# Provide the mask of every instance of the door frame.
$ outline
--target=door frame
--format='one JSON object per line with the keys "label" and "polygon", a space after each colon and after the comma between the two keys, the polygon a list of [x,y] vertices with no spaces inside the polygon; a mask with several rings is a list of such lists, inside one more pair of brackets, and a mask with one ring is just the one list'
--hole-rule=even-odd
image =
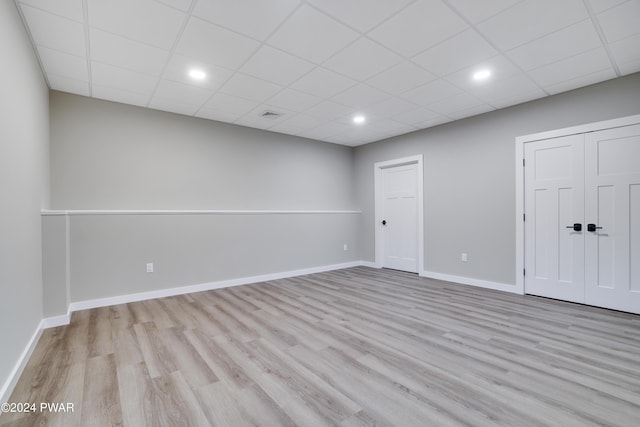
{"label": "door frame", "polygon": [[516,280],[516,293],[524,294],[526,291],[524,284],[525,246],[525,216],[524,206],[525,202],[524,185],[524,144],[542,140],[609,129],[628,126],[640,123],[640,114],[631,116],[597,122],[549,131],[516,137],[515,142],[515,174],[516,178],[515,195],[516,204],[515,208],[516,244],[515,276]]}
{"label": "door frame", "polygon": [[384,253],[384,235],[381,224],[382,218],[384,198],[382,184],[383,170],[391,168],[415,164],[417,168],[417,192],[418,238],[418,274],[422,275],[424,271],[424,198],[423,182],[424,177],[423,168],[423,154],[411,156],[374,163],[374,195],[375,199],[374,216],[375,265],[378,269],[383,267]]}

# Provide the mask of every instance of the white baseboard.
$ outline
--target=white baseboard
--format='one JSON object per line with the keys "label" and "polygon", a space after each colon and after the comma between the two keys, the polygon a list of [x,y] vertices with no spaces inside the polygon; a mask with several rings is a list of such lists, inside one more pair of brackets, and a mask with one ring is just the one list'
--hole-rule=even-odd
{"label": "white baseboard", "polygon": [[43,325],[44,321],[41,321],[27,345],[7,379],[0,390],[0,403],[9,402],[11,394],[30,358],[34,350],[43,331]]}
{"label": "white baseboard", "polygon": [[329,265],[269,274],[220,281],[172,288],[126,295],[74,302],[70,304],[69,312],[133,302],[166,297],[211,290],[255,283],[323,272],[353,267],[362,265],[361,261],[355,261],[346,263]]}
{"label": "white baseboard", "polygon": [[71,312],[69,311],[68,313],[63,315],[45,318],[42,321],[42,329],[46,329],[54,327],[62,326],[70,324]]}
{"label": "white baseboard", "polygon": [[359,266],[361,266],[373,268],[382,268],[375,263],[376,262],[366,261],[361,261],[359,264]]}
{"label": "white baseboard", "polygon": [[419,274],[422,277],[430,278],[444,281],[457,283],[474,286],[518,294],[523,294],[523,290],[519,289],[516,285],[512,285],[503,283],[471,278],[428,271],[424,271]]}

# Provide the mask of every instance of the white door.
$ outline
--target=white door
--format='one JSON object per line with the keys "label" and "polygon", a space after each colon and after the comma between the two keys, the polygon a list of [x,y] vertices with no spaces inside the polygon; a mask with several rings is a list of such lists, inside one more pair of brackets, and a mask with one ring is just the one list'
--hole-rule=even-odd
{"label": "white door", "polygon": [[593,231],[585,231],[586,263],[585,303],[631,312],[640,313],[640,125],[590,133],[586,135],[585,149],[586,167],[586,208],[585,223],[598,227]]}
{"label": "white door", "polygon": [[381,222],[384,246],[383,267],[417,273],[418,269],[418,201],[417,193],[418,171],[418,164],[410,164],[382,169],[382,193],[383,201],[382,205]]}
{"label": "white door", "polygon": [[583,303],[584,299],[584,152],[583,134],[525,144],[525,291],[530,294]]}
{"label": "white door", "polygon": [[636,313],[640,313],[640,125],[624,127],[533,142],[525,144],[525,292],[532,294]]}

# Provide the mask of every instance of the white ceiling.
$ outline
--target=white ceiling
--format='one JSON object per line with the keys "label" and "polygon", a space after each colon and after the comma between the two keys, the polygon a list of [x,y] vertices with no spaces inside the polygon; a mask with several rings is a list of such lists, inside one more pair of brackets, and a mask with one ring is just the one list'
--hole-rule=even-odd
{"label": "white ceiling", "polygon": [[[498,109],[640,71],[640,0],[53,0],[15,0],[31,36],[50,87],[62,91],[351,146],[355,146]],[[186,73],[194,66],[206,71],[209,76],[202,82],[193,81]],[[492,76],[484,82],[473,81],[472,74],[483,67],[492,70]],[[275,120],[259,117],[266,109],[284,114]],[[366,114],[366,123],[357,126],[351,119],[357,114]]]}

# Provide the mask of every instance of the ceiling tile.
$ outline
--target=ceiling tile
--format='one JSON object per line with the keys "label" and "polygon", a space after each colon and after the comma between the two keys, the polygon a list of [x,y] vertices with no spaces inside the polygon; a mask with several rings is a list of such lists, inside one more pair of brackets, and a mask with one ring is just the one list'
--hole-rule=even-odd
{"label": "ceiling tile", "polygon": [[474,30],[469,29],[439,44],[412,58],[413,61],[437,75],[442,76],[446,75],[477,63],[497,55],[497,51]]}
{"label": "ceiling tile", "polygon": [[154,0],[156,1],[166,5],[180,10],[185,12],[188,11],[191,6],[192,0]]}
{"label": "ceiling tile", "polygon": [[223,122],[231,123],[240,118],[240,115],[231,113],[225,110],[221,110],[209,108],[202,108],[194,115],[197,117],[212,120]]}
{"label": "ceiling tile", "polygon": [[468,28],[465,22],[439,0],[420,0],[412,4],[372,31],[368,35],[375,40],[406,57],[410,57]]}
{"label": "ceiling tile", "polygon": [[87,0],[89,20],[91,26],[141,42],[164,49],[168,49],[172,47],[185,18],[184,13],[152,0]]}
{"label": "ceiling tile", "polygon": [[286,122],[282,122],[270,128],[268,131],[281,133],[291,135],[296,135],[301,132],[305,131],[307,129],[296,126],[289,124]]}
{"label": "ceiling tile", "polygon": [[413,0],[351,0],[347,1],[341,0],[309,0],[310,3],[328,14],[361,32],[366,32],[411,2]]}
{"label": "ceiling tile", "polygon": [[[168,64],[163,75],[164,79],[175,81],[190,85],[204,87],[210,89],[216,89],[220,87],[233,75],[233,71],[225,68],[206,63],[202,61],[189,58],[178,54],[174,54]],[[195,80],[189,77],[189,71],[193,69],[201,70],[206,73],[206,78],[202,80]]]}
{"label": "ceiling tile", "polygon": [[[522,72],[511,63],[508,59],[500,55],[480,62],[473,66],[458,71],[445,77],[450,82],[464,90],[475,90],[492,84],[493,83],[517,75]],[[474,81],[473,74],[480,70],[491,70],[491,77],[483,81]]]}
{"label": "ceiling tile", "polygon": [[525,70],[530,70],[595,48],[601,46],[601,41],[590,19],[588,19],[523,45],[508,52],[507,55],[522,68]]}
{"label": "ceiling tile", "polygon": [[458,120],[469,117],[485,113],[490,111],[494,111],[496,109],[490,105],[484,104],[476,106],[466,109],[454,112],[449,114],[449,117]]}
{"label": "ceiling tile", "polygon": [[621,72],[624,75],[640,71],[640,35],[629,37],[609,45],[609,48],[613,56],[613,57]]}
{"label": "ceiling tile", "polygon": [[331,101],[324,101],[319,104],[307,110],[305,114],[315,117],[327,120],[333,120],[339,117],[354,113],[354,109],[336,103]]}
{"label": "ceiling tile", "polygon": [[625,62],[620,64],[619,65],[620,74],[624,76],[625,75],[631,74],[633,73],[640,72],[640,59],[637,59],[637,60]]}
{"label": "ceiling tile", "polygon": [[511,77],[494,81],[487,81],[485,84],[479,85],[469,92],[485,102],[493,105],[506,99],[512,99],[525,94],[541,93],[541,97],[544,93],[528,76],[523,73],[519,73]]}
{"label": "ceiling tile", "polygon": [[106,87],[115,88],[138,94],[144,94],[147,98],[152,95],[159,78],[150,77],[149,75],[143,74],[101,63],[91,62],[92,83]]}
{"label": "ceiling tile", "polygon": [[528,92],[521,91],[512,95],[509,95],[495,100],[491,100],[490,104],[497,108],[503,108],[527,102],[547,96],[548,94],[541,89],[537,88],[534,91]]}
{"label": "ceiling tile", "polygon": [[222,28],[197,18],[191,18],[188,23],[177,47],[176,52],[188,57],[202,61],[211,64],[233,69],[237,68],[248,59],[251,54],[257,50],[259,43],[253,40],[241,35]]}
{"label": "ceiling tile", "polygon": [[606,69],[589,74],[578,77],[545,87],[546,91],[552,94],[560,93],[597,83],[614,78],[615,78],[615,72],[611,69]]}
{"label": "ceiling tile", "polygon": [[30,5],[42,10],[44,10],[79,22],[83,22],[83,0],[58,0],[54,1],[50,0],[19,0],[20,3]]}
{"label": "ceiling tile", "polygon": [[304,4],[268,39],[268,43],[300,57],[316,63],[321,63],[357,38],[359,34],[324,14]]}
{"label": "ceiling tile", "polygon": [[450,115],[453,113],[459,112],[467,109],[484,105],[482,101],[472,95],[465,93],[461,93],[439,101],[429,105],[429,109],[443,115]]}
{"label": "ceiling tile", "polygon": [[301,134],[311,138],[320,139],[326,138],[332,136],[350,131],[352,128],[352,126],[341,123],[335,122],[327,122],[309,131],[303,132]]}
{"label": "ceiling tile", "polygon": [[235,115],[243,115],[250,111],[258,106],[258,102],[236,97],[222,93],[216,93],[211,98],[204,106],[206,108],[226,111]]}
{"label": "ceiling tile", "polygon": [[438,80],[428,83],[409,92],[402,94],[402,98],[420,105],[425,106],[460,93],[461,90],[450,83],[442,79],[438,79]]}
{"label": "ceiling tile", "polygon": [[613,70],[607,55],[603,48],[598,48],[536,69],[528,72],[543,88],[586,75],[605,70]]}
{"label": "ceiling tile", "polygon": [[321,102],[322,98],[307,94],[291,89],[285,89],[269,99],[268,103],[277,107],[284,108],[292,111],[299,112],[303,111]]}
{"label": "ceiling tile", "polygon": [[[619,75],[640,71],[640,0],[392,0],[239,0],[15,0],[23,15],[51,89],[113,101],[263,129],[346,145],[354,146],[506,107],[616,77],[612,60]],[[470,77],[481,67],[491,68],[493,76],[481,84]],[[187,77],[191,67],[203,69],[209,77],[200,83]],[[268,108],[286,115],[274,121],[257,116]],[[355,126],[351,121],[356,112],[367,115],[366,126]],[[605,53],[594,22],[610,42]]]}
{"label": "ceiling tile", "polygon": [[291,85],[292,88],[317,96],[327,98],[331,97],[357,84],[357,81],[328,70],[321,67],[317,67],[309,73],[301,78]]}
{"label": "ceiling tile", "polygon": [[415,130],[415,127],[389,119],[381,120],[365,124],[365,126],[377,132],[386,133],[384,134],[393,133],[399,131],[403,133],[408,132]]}
{"label": "ceiling tile", "polygon": [[526,0],[477,25],[478,30],[489,38],[499,49],[509,50],[570,25],[588,18],[589,16],[582,0]]}
{"label": "ceiling tile", "polygon": [[375,76],[367,81],[367,84],[392,94],[399,94],[420,86],[436,79],[434,75],[410,62],[405,61]]}
{"label": "ceiling tile", "polygon": [[255,117],[242,117],[233,122],[234,124],[247,127],[266,130],[270,129],[272,127],[277,125],[277,123],[272,123],[267,119],[263,119]]}
{"label": "ceiling tile", "polygon": [[640,1],[636,0],[631,0],[613,8],[600,13],[597,18],[608,42],[611,43],[633,35],[640,34]]}
{"label": "ceiling tile", "polygon": [[287,120],[282,124],[288,124],[289,126],[303,129],[309,129],[321,125],[325,120],[304,114],[298,114],[284,120]]}
{"label": "ceiling tile", "polygon": [[268,46],[264,45],[246,62],[240,70],[244,73],[250,75],[285,86],[298,79],[316,66],[309,62]]}
{"label": "ceiling tile", "polygon": [[351,144],[353,139],[346,135],[340,134],[341,135],[336,135],[332,137],[323,139],[322,142],[332,143],[340,145],[349,146],[355,146]]}
{"label": "ceiling tile", "polygon": [[402,58],[389,50],[366,38],[361,38],[325,62],[322,66],[357,80],[363,81],[381,72],[402,61]]}
{"label": "ceiling tile", "polygon": [[390,98],[383,101],[369,106],[364,109],[364,113],[368,116],[383,118],[389,118],[415,110],[419,108],[417,105],[399,98]]}
{"label": "ceiling tile", "polygon": [[354,108],[362,108],[381,101],[391,97],[390,95],[372,87],[364,84],[359,84],[333,97],[332,100],[341,104]]}
{"label": "ceiling tile", "polygon": [[139,93],[135,93],[110,87],[106,87],[94,84],[92,87],[93,96],[100,99],[132,105],[145,107],[149,101],[150,97]]}
{"label": "ceiling tile", "polygon": [[476,0],[448,0],[449,3],[460,13],[467,19],[474,24],[484,20],[514,5],[523,0],[484,0],[480,1]]}
{"label": "ceiling tile", "polygon": [[455,119],[453,119],[443,116],[439,116],[438,118],[430,119],[420,123],[414,125],[420,129],[424,129],[436,126],[442,124],[450,122],[451,122]]}
{"label": "ceiling tile", "polygon": [[259,40],[263,40],[273,32],[299,5],[299,0],[244,0],[240,1],[218,0],[198,1],[193,11],[194,15],[216,24],[252,37]]}
{"label": "ceiling tile", "polygon": [[85,96],[90,96],[89,85],[87,81],[78,80],[52,74],[48,74],[48,79],[51,89]]}
{"label": "ceiling tile", "polygon": [[213,91],[207,89],[166,80],[161,80],[154,94],[154,97],[175,101],[182,103],[200,106],[206,102],[213,94]]}
{"label": "ceiling tile", "polygon": [[419,123],[443,117],[439,114],[427,109],[423,107],[420,107],[415,109],[402,113],[392,117],[395,121],[411,125],[416,125]]}
{"label": "ceiling tile", "polygon": [[90,33],[91,56],[92,60],[105,63],[138,72],[158,76],[162,73],[163,68],[169,56],[169,52],[164,50],[98,30],[92,29]]}
{"label": "ceiling tile", "polygon": [[42,47],[38,47],[39,55],[45,72],[68,78],[85,81],[89,82],[89,78],[86,59],[82,58],[62,52]]}
{"label": "ceiling tile", "polygon": [[154,97],[149,104],[149,108],[190,116],[194,115],[198,109],[198,106],[160,98]]}
{"label": "ceiling tile", "polygon": [[599,13],[618,5],[628,0],[588,0],[592,8],[595,13]]}
{"label": "ceiling tile", "polygon": [[78,56],[86,56],[86,51],[84,27],[81,23],[27,6],[22,6],[22,11],[31,31],[30,31],[34,41],[37,45],[46,47]]}
{"label": "ceiling tile", "polygon": [[[239,119],[234,123],[264,129],[268,129],[284,122],[289,117],[293,117],[296,113],[290,111],[285,109],[276,107],[269,104],[260,104],[252,110]],[[281,113],[281,116],[273,118],[260,117],[266,111],[271,111]]]}
{"label": "ceiling tile", "polygon": [[231,95],[260,102],[274,95],[282,89],[281,86],[259,79],[239,73],[237,73],[219,90],[222,92]]}

